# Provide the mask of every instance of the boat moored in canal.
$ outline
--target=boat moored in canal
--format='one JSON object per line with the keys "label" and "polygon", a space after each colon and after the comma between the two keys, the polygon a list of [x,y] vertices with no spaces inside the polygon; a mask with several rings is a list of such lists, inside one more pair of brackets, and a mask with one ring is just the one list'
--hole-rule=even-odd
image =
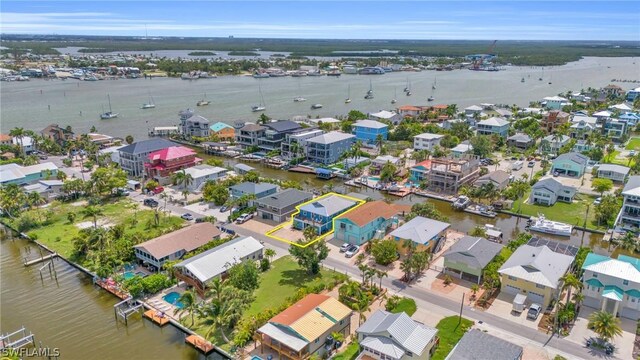
{"label": "boat moored in canal", "polygon": [[555,235],[564,236],[570,236],[573,230],[573,226],[565,223],[547,220],[544,215],[540,214],[539,213],[538,217],[531,217],[528,221],[527,227],[530,231],[534,231],[544,233]]}

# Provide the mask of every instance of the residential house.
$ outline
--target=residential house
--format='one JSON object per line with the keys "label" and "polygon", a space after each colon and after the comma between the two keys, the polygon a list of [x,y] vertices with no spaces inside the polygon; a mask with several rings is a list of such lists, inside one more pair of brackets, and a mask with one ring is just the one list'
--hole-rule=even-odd
{"label": "residential house", "polygon": [[614,315],[631,319],[635,321],[640,320],[640,259],[620,254],[617,259],[589,252],[582,266],[583,274],[582,278],[583,286],[582,292],[584,296],[583,305],[608,312]]}
{"label": "residential house", "polygon": [[388,125],[374,120],[358,120],[353,126],[353,132],[357,139],[365,143],[376,143],[379,136],[384,140],[387,140],[388,134]]}
{"label": "residential house", "polygon": [[231,141],[235,140],[235,128],[232,126],[222,122],[217,122],[209,126],[211,136],[217,136],[219,141]]}
{"label": "residential house", "polygon": [[359,207],[345,214],[338,216],[335,221],[334,238],[340,241],[352,244],[361,245],[373,239],[381,239],[385,237],[389,229],[398,224],[398,216],[410,212],[410,206],[406,206],[391,204],[379,200],[365,203]]}
{"label": "residential house", "polygon": [[573,177],[580,177],[584,174],[589,158],[583,154],[572,152],[569,153],[561,154],[553,160],[551,172],[553,173],[556,172]]}
{"label": "residential house", "polygon": [[491,117],[491,118],[479,121],[476,125],[477,129],[477,133],[480,135],[491,135],[495,134],[504,137],[508,136],[510,124],[506,119],[498,117]]}
{"label": "residential house", "polygon": [[239,145],[244,149],[251,147],[258,146],[260,138],[264,137],[266,127],[256,124],[248,123],[240,128],[235,130],[236,142]]}
{"label": "residential house", "polygon": [[542,105],[548,109],[559,110],[563,107],[570,104],[569,100],[565,98],[558,96],[550,96],[552,97],[547,97],[543,98]]}
{"label": "residential house", "polygon": [[480,284],[484,268],[499,254],[502,248],[500,244],[493,242],[481,237],[464,236],[456,242],[443,254],[444,258],[444,268],[446,272],[453,273],[461,279],[465,279]]}
{"label": "residential house", "polygon": [[627,122],[616,119],[608,119],[603,125],[603,132],[606,136],[614,141],[619,143],[626,139],[626,135],[628,131]]}
{"label": "residential house", "polygon": [[610,84],[600,90],[605,93],[608,96],[621,97],[624,93],[624,91],[620,86],[612,84]]}
{"label": "residential house", "polygon": [[299,230],[303,230],[308,227],[314,227],[319,235],[333,230],[333,222],[335,218],[344,213],[358,204],[357,202],[338,195],[330,195],[320,198],[313,202],[300,207],[299,213],[294,216],[293,223],[293,227]]}
{"label": "residential house", "polygon": [[[315,127],[319,127],[321,125],[330,125],[331,129],[339,128],[340,122],[340,120],[331,117],[321,118],[308,118],[305,116],[306,117],[302,117],[301,122],[303,122]],[[297,121],[295,117],[291,119]]]}
{"label": "residential house", "polygon": [[327,165],[335,163],[339,160],[343,153],[349,150],[356,139],[355,135],[342,133],[342,132],[333,131],[306,140],[306,152],[308,160],[313,163]]}
{"label": "residential house", "polygon": [[[256,199],[259,199],[276,193],[278,189],[278,186],[270,183],[263,182],[259,183],[247,182],[242,182],[244,183],[237,184],[230,187],[230,194],[233,199],[238,199],[244,195],[254,195]],[[248,206],[253,206],[253,200],[249,202]]]}
{"label": "residential house", "polygon": [[626,113],[619,115],[618,118],[621,121],[625,121],[628,125],[628,127],[635,127],[639,122],[640,124],[640,114],[638,113],[630,112],[626,112]]}
{"label": "residential house", "polygon": [[577,139],[584,139],[588,138],[591,134],[599,128],[596,117],[582,116],[575,115],[572,121],[570,128],[570,137]]}
{"label": "residential house", "polygon": [[20,146],[22,150],[25,154],[29,155],[33,153],[36,149],[36,145],[32,137],[26,136],[24,136],[21,138],[14,137],[11,142],[14,146]]}
{"label": "residential house", "polygon": [[405,105],[403,106],[402,106],[397,109],[398,114],[400,114],[403,119],[408,116],[409,117],[417,117],[423,110],[422,108],[414,106],[409,105]]}
{"label": "residential house", "polygon": [[621,104],[617,104],[609,106],[608,109],[615,112],[616,111],[622,114],[625,113],[630,112],[634,109],[632,107],[624,103],[619,103]]}
{"label": "residential house", "polygon": [[483,107],[476,105],[472,105],[464,109],[466,119],[467,118],[481,119],[482,115]]}
{"label": "residential house", "polygon": [[47,200],[54,199],[59,196],[62,192],[63,181],[55,179],[56,180],[41,180],[34,184],[28,185],[23,186],[22,190],[27,194],[32,192],[36,192],[40,194],[43,199]]}
{"label": "residential house", "polygon": [[396,229],[389,234],[390,237],[399,243],[398,246],[402,248],[402,241],[409,240],[415,243],[418,251],[433,251],[441,239],[445,238],[447,229],[450,227],[450,224],[443,222],[419,216],[416,217],[407,222]]}
{"label": "residential house", "polygon": [[440,142],[444,135],[440,134],[425,133],[414,136],[414,147],[413,145],[414,150],[425,150],[432,151],[436,145],[440,146]]}
{"label": "residential house", "polygon": [[265,220],[270,220],[278,223],[287,221],[291,215],[295,212],[298,205],[313,199],[313,195],[314,194],[291,188],[274,194],[263,197],[254,201],[254,204],[257,208],[257,218]]}
{"label": "residential house", "polygon": [[602,110],[604,111],[599,111],[593,114],[593,118],[594,116],[597,120],[597,122],[599,125],[603,125],[606,121],[610,119],[613,114],[612,112],[607,110]]}
{"label": "residential house", "polygon": [[287,134],[293,133],[301,128],[301,125],[295,122],[287,120],[281,120],[267,123],[263,125],[265,128],[264,135],[258,139],[258,145],[260,149],[266,152],[277,151],[281,150],[281,144],[285,139]]}
{"label": "residential house", "polygon": [[568,135],[559,135],[555,134],[553,135],[549,135],[543,138],[540,143],[539,149],[542,153],[553,154],[557,154],[563,146],[567,145],[571,139]]}
{"label": "residential house", "polygon": [[284,160],[291,161],[295,159],[299,159],[303,160],[306,156],[306,140],[322,135],[325,131],[315,128],[308,128],[306,129],[301,129],[292,133],[286,134],[284,139],[281,144],[281,156]]}
{"label": "residential house", "polygon": [[468,140],[462,142],[450,150],[452,158],[462,158],[469,155],[473,153],[473,147]]}
{"label": "residential house", "polygon": [[545,245],[537,247],[525,244],[517,248],[498,271],[501,276],[501,291],[513,295],[522,294],[526,295],[529,302],[541,304],[544,310],[553,299],[558,297],[561,287],[560,279],[567,272],[574,260],[572,256],[555,252]]}
{"label": "residential house", "polygon": [[632,89],[627,92],[626,96],[626,100],[631,102],[635,101],[636,98],[640,96],[640,87],[634,89]]}
{"label": "residential house", "polygon": [[432,159],[427,177],[428,190],[446,194],[457,193],[460,187],[472,183],[478,178],[480,173],[479,160],[477,156],[471,155],[466,155],[460,158],[446,158]]}
{"label": "residential house", "polygon": [[356,331],[358,342],[362,351],[355,360],[429,360],[436,350],[438,330],[416,321],[404,312],[392,313],[382,310],[376,310]]}
{"label": "residential house", "polygon": [[152,265],[158,272],[166,262],[181,259],[184,255],[201,247],[212,241],[220,238],[221,232],[215,225],[209,222],[203,222],[194,224],[141,243],[134,246],[134,253],[139,262],[146,265]]}
{"label": "residential house", "polygon": [[149,161],[148,156],[153,152],[171,147],[178,146],[176,143],[160,138],[151,138],[153,139],[144,140],[136,142],[118,149],[120,166],[123,170],[127,172],[129,176],[136,177],[142,177],[145,173],[145,169],[144,164]]}
{"label": "residential house", "polygon": [[616,220],[616,226],[620,226],[624,229],[631,230],[637,232],[640,227],[640,176],[636,175],[637,176],[630,176],[622,191],[623,200],[623,204]]}
{"label": "residential house", "polygon": [[545,114],[542,119],[540,124],[542,129],[549,134],[554,133],[556,129],[560,127],[562,124],[569,123],[571,119],[571,114],[565,112],[560,110],[552,110]]}
{"label": "residential house", "polygon": [[535,140],[531,138],[528,134],[518,133],[514,135],[507,138],[507,146],[514,148],[518,150],[524,151],[531,147],[535,145]]}
{"label": "residential house", "polygon": [[[0,134],[0,145],[12,145],[13,142],[12,141],[13,137],[9,135],[5,134]],[[19,141],[18,142],[19,144]]]}
{"label": "residential house", "polygon": [[587,140],[577,140],[574,146],[571,151],[574,152],[584,153],[589,151],[594,148],[595,144],[591,143]]}
{"label": "residential house", "polygon": [[409,180],[413,183],[419,183],[427,179],[427,175],[431,167],[431,160],[425,160],[421,162],[416,164],[410,168],[409,175]]}
{"label": "residential house", "polygon": [[148,156],[149,161],[144,164],[146,171],[148,177],[154,179],[163,185],[171,183],[171,176],[177,171],[195,166],[201,163],[202,159],[196,157],[196,152],[189,148],[182,146],[173,146],[164,149],[152,152]]}
{"label": "residential house", "polygon": [[398,173],[401,169],[400,168],[401,163],[400,158],[389,155],[382,155],[384,156],[379,156],[372,160],[369,169],[371,175],[378,175],[386,164],[389,163],[395,166]]}
{"label": "residential house", "polygon": [[246,164],[240,163],[238,163],[234,165],[234,171],[239,175],[244,175],[252,171],[255,171],[256,169]]}
{"label": "residential house", "polygon": [[11,184],[24,185],[33,184],[43,180],[56,179],[58,168],[53,162],[46,162],[29,166],[23,166],[13,163],[11,163],[0,165],[0,185],[6,185]]}
{"label": "residential house", "polygon": [[186,169],[184,169],[185,174],[190,175],[192,179],[191,183],[187,185],[187,189],[191,192],[200,192],[202,188],[207,181],[218,181],[226,177],[228,170],[225,168],[212,166],[204,164],[200,164]]}
{"label": "residential house", "polygon": [[56,124],[51,124],[39,132],[43,137],[51,140],[58,145],[63,146],[70,140],[74,139],[74,133],[68,128],[62,128]]}
{"label": "residential house", "polygon": [[577,191],[574,187],[566,185],[551,177],[547,177],[540,180],[532,186],[531,194],[529,199],[532,204],[540,204],[548,206],[552,206],[558,201],[571,203]]}
{"label": "residential house", "polygon": [[388,121],[395,125],[397,125],[402,121],[403,117],[402,115],[397,113],[398,112],[383,110],[376,113],[369,113],[368,115],[369,119],[378,121],[383,120]]}
{"label": "residential house", "polygon": [[285,357],[291,360],[305,360],[314,357],[321,358],[328,355],[327,351],[327,339],[334,333],[341,333],[346,339],[351,331],[351,320],[352,310],[334,298],[327,295],[309,294],[271,319],[257,330],[262,348],[266,347],[277,353],[279,358]]}
{"label": "residential house", "polygon": [[479,187],[485,185],[492,184],[495,190],[500,190],[504,189],[509,185],[510,181],[510,174],[503,170],[495,170],[484,175],[480,177],[474,182],[474,186]]}
{"label": "residential house", "polygon": [[473,360],[477,359],[504,360],[519,360],[523,359],[523,347],[519,346],[493,335],[479,329],[474,329],[467,331],[447,356],[444,360]]}
{"label": "residential house", "polygon": [[176,278],[195,288],[198,293],[202,296],[206,293],[207,285],[213,279],[226,277],[230,268],[234,265],[248,261],[253,262],[262,259],[264,247],[261,242],[252,237],[244,237],[231,240],[211,249],[189,258],[178,263],[173,267]]}
{"label": "residential house", "polygon": [[615,182],[619,182],[624,183],[630,171],[630,168],[621,165],[613,164],[600,164],[597,169],[597,178],[604,178],[609,179]]}
{"label": "residential house", "polygon": [[187,109],[179,112],[180,121],[179,130],[182,135],[187,138],[196,137],[202,137],[204,138],[209,137],[210,131],[209,124],[209,120],[199,115],[195,115],[193,110]]}
{"label": "residential house", "polygon": [[512,118],[513,114],[513,112],[507,109],[503,108],[498,108],[493,111],[498,114],[498,116],[503,118],[509,120]]}

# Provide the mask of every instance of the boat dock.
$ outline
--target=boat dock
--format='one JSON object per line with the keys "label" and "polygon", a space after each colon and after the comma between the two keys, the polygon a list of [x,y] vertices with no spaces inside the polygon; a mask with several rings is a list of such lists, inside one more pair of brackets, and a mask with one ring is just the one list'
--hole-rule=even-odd
{"label": "boat dock", "polygon": [[157,311],[152,309],[145,311],[143,315],[150,320],[161,327],[169,323],[169,321],[168,317],[164,316]]}
{"label": "boat dock", "polygon": [[293,172],[311,174],[315,174],[316,172],[315,168],[313,168],[305,166],[297,165],[299,166],[292,167],[289,169],[287,170]]}
{"label": "boat dock", "polygon": [[0,350],[11,349],[16,350],[24,347],[30,345],[35,345],[35,337],[30,331],[27,335],[27,329],[23,327],[15,332],[0,335]]}
{"label": "boat dock", "polygon": [[215,349],[214,345],[205,339],[198,335],[190,335],[186,337],[185,342],[193,346],[200,351],[206,355],[210,353]]}
{"label": "boat dock", "polygon": [[100,279],[96,278],[95,277],[93,282],[97,285],[121,299],[124,300],[128,299],[130,296],[129,294],[123,291],[115,284],[110,284]]}
{"label": "boat dock", "polygon": [[53,259],[59,255],[55,252],[49,255],[43,256],[39,258],[31,260],[28,260],[24,259],[24,266],[26,267],[42,262],[52,259]]}

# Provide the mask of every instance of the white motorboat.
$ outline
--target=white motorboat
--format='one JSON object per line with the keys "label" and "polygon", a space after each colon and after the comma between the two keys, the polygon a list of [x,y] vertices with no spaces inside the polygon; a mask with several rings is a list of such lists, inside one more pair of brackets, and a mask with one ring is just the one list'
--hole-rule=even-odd
{"label": "white motorboat", "polygon": [[430,102],[434,101],[436,99],[432,96],[430,96],[427,100]]}
{"label": "white motorboat", "polygon": [[210,104],[210,101],[206,100],[206,94],[205,92],[203,99],[199,100],[196,105],[199,106],[206,106]]}
{"label": "white motorboat", "polygon": [[528,227],[530,231],[535,231],[555,235],[566,236],[570,236],[573,230],[573,226],[568,224],[563,223],[549,220],[546,219],[544,215],[540,214],[539,213],[539,217],[530,217]]}
{"label": "white motorboat", "polygon": [[463,210],[464,209],[471,204],[471,200],[467,196],[461,195],[452,203],[452,207],[455,209],[459,210]]}
{"label": "white motorboat", "polygon": [[295,102],[303,102],[307,100],[306,98],[302,97],[296,97],[292,100]]}
{"label": "white motorboat", "polygon": [[323,107],[323,105],[321,104],[313,104],[311,107],[311,109],[319,109]]}

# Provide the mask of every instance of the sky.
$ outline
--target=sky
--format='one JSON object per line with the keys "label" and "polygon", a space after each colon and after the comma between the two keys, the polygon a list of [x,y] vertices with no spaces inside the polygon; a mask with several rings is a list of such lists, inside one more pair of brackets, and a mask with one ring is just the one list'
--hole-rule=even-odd
{"label": "sky", "polygon": [[123,1],[119,0],[97,1],[20,1],[2,0],[0,11],[0,32],[6,34],[100,35],[226,37],[293,38],[364,39],[445,39],[468,40],[629,40],[640,41],[640,1],[544,1],[375,1],[225,1]]}

